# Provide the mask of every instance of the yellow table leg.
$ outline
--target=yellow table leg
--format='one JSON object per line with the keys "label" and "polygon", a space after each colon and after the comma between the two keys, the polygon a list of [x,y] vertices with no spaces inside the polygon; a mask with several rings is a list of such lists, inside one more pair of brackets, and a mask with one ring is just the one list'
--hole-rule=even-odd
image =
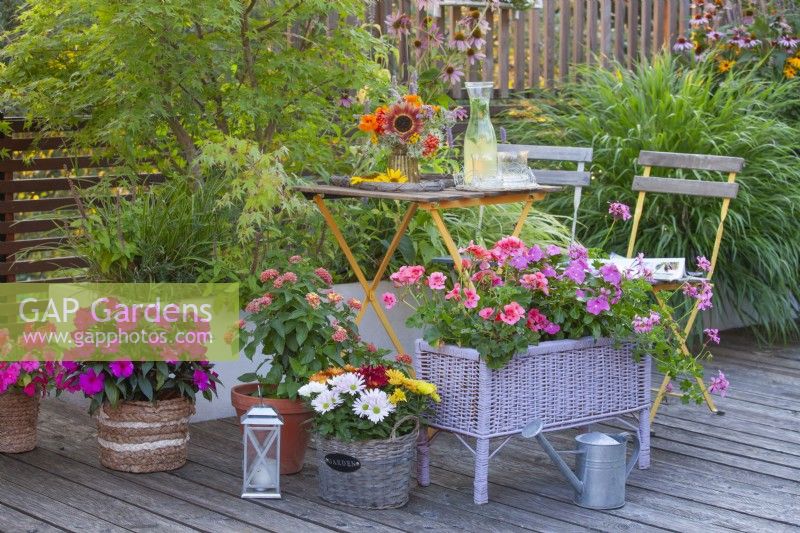
{"label": "yellow table leg", "polygon": [[672,379],[667,375],[665,375],[660,386],[657,391],[657,393],[650,411],[650,420],[651,425],[661,404],[665,395],[668,385]]}
{"label": "yellow table leg", "polygon": [[371,304],[378,318],[398,353],[404,353],[404,349],[392,327],[388,319],[376,297],[373,290],[364,275],[332,214],[325,204],[321,195],[315,195],[314,200],[320,211],[325,221],[335,238],[353,271],[365,294],[365,300],[364,305]]}
{"label": "yellow table leg", "polygon": [[523,206],[520,216],[515,226],[514,230],[512,234],[515,237],[519,237],[532,207],[533,203],[533,198],[529,198]]}
{"label": "yellow table leg", "polygon": [[[413,217],[417,210],[417,204],[411,203],[408,208],[400,223],[394,236],[388,247],[386,252],[378,268],[375,276],[370,286],[370,292],[374,294],[395,252]],[[356,318],[356,323],[360,323],[366,311],[366,305],[363,305]]]}
{"label": "yellow table leg", "polygon": [[457,246],[451,236],[438,209],[432,207],[429,211],[434,222],[438,230],[451,257],[454,261],[454,266],[459,275],[462,271],[462,260]]}

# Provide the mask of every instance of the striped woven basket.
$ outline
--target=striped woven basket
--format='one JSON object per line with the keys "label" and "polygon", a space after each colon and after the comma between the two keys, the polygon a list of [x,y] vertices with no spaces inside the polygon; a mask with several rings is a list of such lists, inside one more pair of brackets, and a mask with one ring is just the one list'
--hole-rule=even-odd
{"label": "striped woven basket", "polygon": [[37,443],[37,424],[40,400],[38,396],[30,397],[20,392],[14,391],[8,391],[0,395],[0,435],[0,453],[20,453],[33,450]]}
{"label": "striped woven basket", "polygon": [[412,469],[416,459],[416,443],[419,431],[418,420],[415,418],[417,424],[411,433],[398,437],[394,435],[387,439],[345,442],[334,439],[317,439],[317,454],[319,465],[319,486],[321,498],[332,503],[368,509],[386,509],[402,507],[408,502]]}
{"label": "striped woven basket", "polygon": [[98,443],[100,447],[100,461],[103,466],[118,471],[141,473],[167,471],[179,468],[185,464],[187,457],[187,446],[189,438],[189,419],[194,412],[194,405],[186,398],[159,401],[155,404],[148,402],[122,402],[115,409],[105,404],[98,411],[96,415],[98,427]]}

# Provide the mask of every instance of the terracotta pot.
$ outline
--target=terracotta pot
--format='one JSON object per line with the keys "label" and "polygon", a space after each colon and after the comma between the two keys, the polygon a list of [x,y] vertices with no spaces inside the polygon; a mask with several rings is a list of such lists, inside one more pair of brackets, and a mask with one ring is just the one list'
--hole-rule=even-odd
{"label": "terracotta pot", "polygon": [[0,453],[20,453],[33,450],[37,443],[37,424],[39,409],[39,397],[30,397],[20,392],[14,391],[8,391],[0,395]]}
{"label": "terracotta pot", "polygon": [[273,408],[283,418],[284,424],[281,429],[280,457],[281,469],[281,474],[294,474],[302,470],[305,454],[311,437],[310,428],[310,422],[314,412],[299,400],[268,398],[261,398],[252,395],[258,388],[256,383],[235,385],[231,390],[231,400],[239,420],[252,407],[263,403]]}

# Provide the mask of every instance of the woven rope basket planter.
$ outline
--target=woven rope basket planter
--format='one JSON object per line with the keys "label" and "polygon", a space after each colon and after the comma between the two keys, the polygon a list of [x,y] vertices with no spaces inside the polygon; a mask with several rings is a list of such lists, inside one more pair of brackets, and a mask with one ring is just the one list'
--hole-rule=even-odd
{"label": "woven rope basket planter", "polygon": [[98,443],[100,447],[100,461],[103,466],[114,470],[138,473],[166,471],[177,469],[185,464],[187,457],[187,446],[189,438],[189,418],[194,412],[194,405],[185,398],[160,401],[155,405],[149,402],[122,402],[114,409],[105,404],[97,411]]}
{"label": "woven rope basket planter", "polygon": [[[632,358],[633,345],[624,343],[616,347],[613,339],[587,339],[548,341],[530,347],[526,353],[518,354],[502,369],[489,369],[476,350],[451,346],[433,347],[421,340],[417,340],[414,367],[418,378],[436,384],[442,400],[425,420],[428,426],[475,438],[475,503],[485,503],[488,499],[488,460],[499,448],[490,453],[489,438],[516,435],[533,419],[543,420],[546,431],[576,427],[629,414],[638,415],[639,435],[641,446],[639,464],[642,469],[649,465],[650,358],[646,357],[638,362]],[[419,450],[418,478],[421,485],[429,484],[429,441],[421,434]]]}
{"label": "woven rope basket planter", "polygon": [[369,509],[385,509],[402,507],[408,502],[412,469],[415,461],[417,440],[419,431],[417,426],[411,433],[395,438],[362,441],[344,442],[333,439],[317,439],[317,454],[319,465],[319,478],[320,496],[327,501],[337,504]]}
{"label": "woven rope basket planter", "polygon": [[40,400],[38,396],[30,397],[20,392],[8,391],[0,395],[0,453],[20,453],[33,450],[37,443],[37,424]]}

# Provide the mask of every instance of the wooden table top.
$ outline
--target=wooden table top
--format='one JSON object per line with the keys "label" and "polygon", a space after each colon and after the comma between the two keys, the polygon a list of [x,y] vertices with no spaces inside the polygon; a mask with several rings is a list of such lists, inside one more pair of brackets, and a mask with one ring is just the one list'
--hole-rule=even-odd
{"label": "wooden table top", "polygon": [[556,192],[562,187],[536,185],[532,187],[524,189],[481,191],[468,191],[449,188],[439,191],[384,191],[368,190],[351,187],[343,187],[323,184],[306,185],[291,188],[307,197],[318,195],[331,199],[342,198],[365,198],[394,200],[423,203],[433,203],[447,201],[467,200],[511,196],[519,197],[519,195]]}

